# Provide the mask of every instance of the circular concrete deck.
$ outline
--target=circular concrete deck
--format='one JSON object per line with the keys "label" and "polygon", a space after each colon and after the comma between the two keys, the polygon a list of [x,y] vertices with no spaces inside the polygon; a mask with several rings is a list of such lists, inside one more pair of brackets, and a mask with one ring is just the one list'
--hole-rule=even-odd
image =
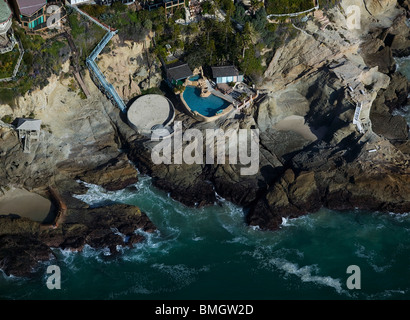
{"label": "circular concrete deck", "polygon": [[149,94],[142,96],[135,100],[128,110],[127,114],[129,125],[141,134],[146,135],[151,135],[151,128],[155,125],[161,125],[165,126],[169,124],[173,121],[175,113],[172,103],[166,98],[160,95],[154,94]]}

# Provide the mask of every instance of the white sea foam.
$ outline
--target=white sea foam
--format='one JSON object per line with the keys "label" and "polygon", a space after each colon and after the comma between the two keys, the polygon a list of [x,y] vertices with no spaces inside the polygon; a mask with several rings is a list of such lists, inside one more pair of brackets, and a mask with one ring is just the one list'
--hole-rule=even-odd
{"label": "white sea foam", "polygon": [[163,263],[160,264],[156,263],[151,266],[151,267],[163,273],[168,274],[175,283],[180,287],[188,285],[196,280],[196,275],[202,272],[207,272],[210,270],[208,266],[204,266],[199,269],[192,268],[187,266],[183,264],[173,265],[167,265]]}
{"label": "white sea foam", "polygon": [[280,226],[281,227],[286,227],[291,225],[288,223],[289,219],[284,217],[282,217],[282,222]]}
{"label": "white sea foam", "polygon": [[298,264],[292,263],[284,259],[280,258],[272,258],[269,262],[277,268],[284,271],[288,275],[294,275],[300,278],[304,282],[313,282],[313,283],[334,288],[339,294],[346,293],[342,288],[342,284],[340,279],[335,279],[329,276],[324,276],[314,275],[319,272],[319,268],[315,265],[299,267]]}
{"label": "white sea foam", "polygon": [[374,261],[378,255],[373,251],[366,250],[366,248],[362,245],[356,244],[357,250],[356,248],[355,254],[357,257],[365,259],[368,264],[372,267],[375,272],[380,273],[385,271],[391,267],[391,265],[390,264],[382,266],[378,266]]}
{"label": "white sea foam", "polygon": [[21,277],[17,277],[13,275],[12,274],[8,275],[2,270],[4,269],[0,269],[0,273],[1,273],[3,278],[6,280],[11,281],[23,280],[26,278]]}
{"label": "white sea foam", "polygon": [[370,295],[368,298],[368,299],[373,300],[380,299],[382,300],[392,298],[398,298],[402,299],[403,298],[402,295],[404,295],[410,290],[408,289],[403,290],[397,289],[392,289],[388,290],[385,290],[381,292],[374,294]]}

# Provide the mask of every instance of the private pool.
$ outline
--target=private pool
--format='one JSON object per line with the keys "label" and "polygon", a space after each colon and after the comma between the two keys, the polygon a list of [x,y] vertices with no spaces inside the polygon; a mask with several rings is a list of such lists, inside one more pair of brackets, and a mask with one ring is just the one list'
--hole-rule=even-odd
{"label": "private pool", "polygon": [[196,111],[200,114],[207,117],[211,117],[228,107],[231,103],[227,101],[212,94],[208,97],[204,98],[200,96],[201,91],[199,88],[191,86],[187,86],[183,93],[183,97],[185,101],[188,106],[192,111]]}
{"label": "private pool", "polygon": [[200,77],[200,75],[195,75],[193,76],[192,76],[188,79],[191,81],[197,81]]}

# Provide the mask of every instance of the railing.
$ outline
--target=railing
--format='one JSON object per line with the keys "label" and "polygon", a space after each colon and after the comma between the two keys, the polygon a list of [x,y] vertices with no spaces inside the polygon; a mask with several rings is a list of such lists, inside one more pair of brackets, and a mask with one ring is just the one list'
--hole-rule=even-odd
{"label": "railing", "polygon": [[303,11],[294,13],[282,14],[271,14],[267,16],[267,18],[268,20],[273,17],[295,17],[299,15],[308,13],[319,9],[319,2],[317,2],[316,6],[310,9]]}
{"label": "railing", "polygon": [[12,24],[12,19],[10,18],[4,25],[0,26],[0,35],[6,34],[7,32],[10,28]]}
{"label": "railing", "polygon": [[15,36],[14,38],[14,34],[11,34],[10,40],[10,44],[6,47],[0,49],[0,54],[2,54],[12,51],[17,42],[16,41]]}
{"label": "railing", "polygon": [[[13,73],[11,77],[7,78],[0,79],[0,82],[6,82],[11,81],[15,78],[20,67],[21,62],[24,55],[24,49],[20,41],[21,40],[17,40],[17,44],[19,47],[20,55],[18,59],[17,63],[14,69]],[[13,37],[14,39],[14,34]]]}
{"label": "railing", "polygon": [[86,62],[89,69],[92,73],[96,79],[101,85],[104,89],[106,95],[116,103],[122,112],[126,112],[126,107],[122,99],[121,99],[116,91],[112,85],[112,84],[108,83],[108,82],[105,77],[99,69],[95,62],[89,58],[87,58]]}
{"label": "railing", "polygon": [[112,84],[107,81],[105,77],[100,70],[95,62],[95,60],[111,39],[117,32],[113,29],[99,21],[95,18],[89,15],[81,10],[76,6],[67,3],[67,5],[75,10],[99,26],[107,31],[107,32],[88,57],[87,56],[86,63],[88,68],[95,81],[99,83],[107,97],[117,104],[121,111],[125,113],[126,111],[126,105],[116,91]]}
{"label": "railing", "polygon": [[102,28],[108,31],[109,32],[113,31],[112,30],[110,27],[104,24],[95,18],[91,16],[85,12],[81,10],[76,6],[74,6],[70,4],[67,1],[66,5],[72,8],[78,12],[82,15],[91,20]]}

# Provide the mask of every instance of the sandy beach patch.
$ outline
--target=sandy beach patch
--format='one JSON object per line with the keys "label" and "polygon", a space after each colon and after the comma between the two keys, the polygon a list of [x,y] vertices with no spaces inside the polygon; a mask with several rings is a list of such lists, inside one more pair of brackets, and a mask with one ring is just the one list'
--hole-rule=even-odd
{"label": "sandy beach patch", "polygon": [[48,216],[52,214],[54,207],[51,201],[37,194],[26,191],[28,190],[14,188],[6,191],[5,195],[0,196],[0,215],[16,214],[22,217],[26,217],[39,222],[43,222]]}
{"label": "sandy beach patch", "polygon": [[283,131],[291,131],[295,132],[299,134],[305,139],[310,141],[314,141],[318,139],[318,137],[314,134],[312,132],[310,128],[305,122],[305,121],[304,117],[295,115],[291,115],[291,116],[286,117],[277,123],[272,127],[276,130]]}

